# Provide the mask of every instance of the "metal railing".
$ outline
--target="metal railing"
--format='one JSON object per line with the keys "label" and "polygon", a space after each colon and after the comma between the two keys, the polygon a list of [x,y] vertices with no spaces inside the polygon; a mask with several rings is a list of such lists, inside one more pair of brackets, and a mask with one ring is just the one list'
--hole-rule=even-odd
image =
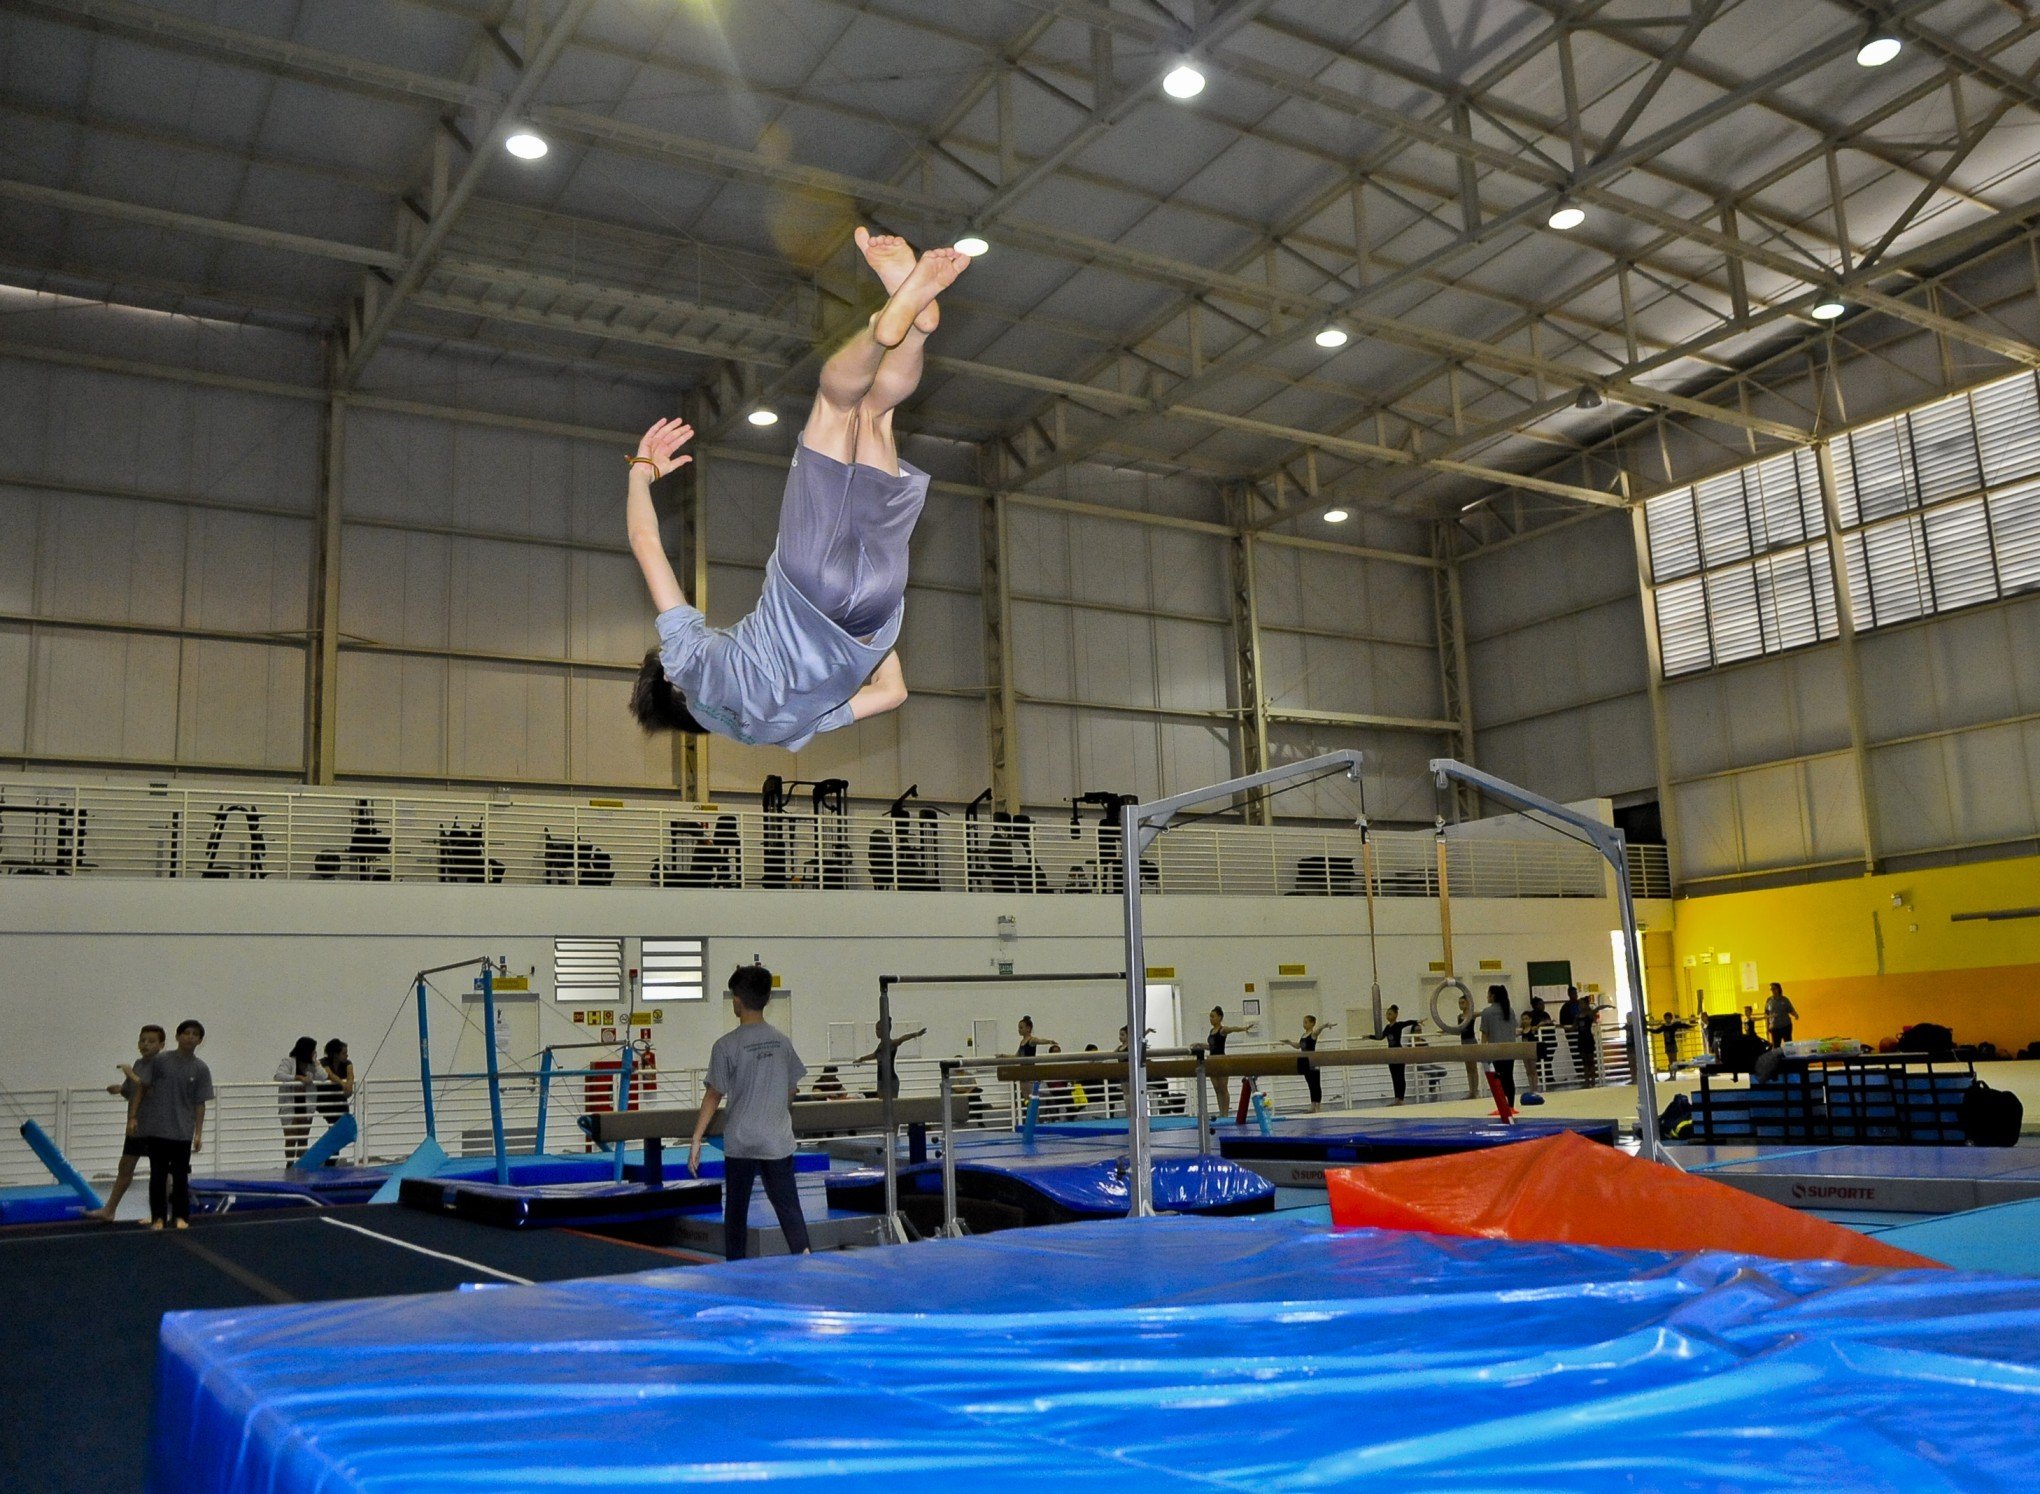
{"label": "metal railing", "polygon": [[1633,897],[1641,899],[1670,899],[1674,890],[1667,846],[1654,844],[1631,844],[1626,847],[1626,856]]}
{"label": "metal railing", "polygon": [[[101,1088],[12,1092],[0,1110],[0,1187],[50,1184],[50,1176],[17,1132],[20,1120],[34,1118],[84,1175],[103,1188],[116,1172],[124,1138],[125,1104]],[[205,1177],[275,1174],[285,1166],[284,1116],[275,1082],[219,1083],[207,1115],[204,1150],[193,1160],[194,1175]],[[360,1138],[338,1158],[343,1163],[388,1162],[409,1154],[424,1137],[423,1103],[414,1079],[365,1079],[352,1099]],[[485,1157],[493,1150],[486,1082],[478,1075],[435,1077],[433,1091],[440,1144],[455,1157]],[[616,1076],[576,1073],[552,1078],[542,1151],[571,1155],[592,1150],[577,1126],[579,1115],[615,1105]],[[1121,1085],[1050,1080],[1044,1080],[1039,1115],[1049,1122],[1125,1115]],[[538,1151],[539,1075],[518,1070],[502,1077],[505,1136],[513,1156]],[[1387,1105],[1393,1094],[1387,1069],[1373,1066],[1321,1069],[1324,1107],[1333,1110]],[[1410,1103],[1464,1099],[1464,1070],[1451,1039],[1432,1035],[1437,1061],[1407,1067]],[[969,1126],[1005,1130],[1017,1127],[1027,1105],[1027,1087],[983,1078],[963,1109]],[[633,1079],[633,1107],[698,1105],[706,1070],[661,1068]],[[1277,1114],[1301,1114],[1309,1107],[1306,1083],[1300,1071],[1255,1081]],[[900,1059],[902,1095],[934,1097],[940,1093],[939,1059]],[[877,1094],[876,1065],[834,1061],[831,1066],[847,1095]],[[1194,1114],[1188,1081],[1171,1081],[1155,1113]],[[1623,1083],[1628,1079],[1618,1048],[1603,1029],[1601,1083]],[[1546,1057],[1535,1087],[1563,1088]],[[1236,1043],[1232,1051],[1290,1053],[1274,1044]],[[812,1063],[803,1097],[820,1097],[813,1085],[823,1065]],[[315,1115],[309,1135],[316,1140],[326,1122]]]}
{"label": "metal railing", "polygon": [[[1118,827],[971,818],[923,811],[916,817],[727,809],[712,806],[419,795],[365,796],[316,790],[61,784],[11,778],[0,782],[0,874],[18,875],[788,890],[1116,894],[1121,890]],[[1159,894],[1361,896],[1365,862],[1357,830],[1206,825],[1176,830],[1155,845],[1142,867],[1144,891]],[[1454,838],[1447,842],[1452,893],[1482,899],[1604,896],[1604,865],[1589,847],[1547,839]],[[1376,832],[1372,835],[1376,897],[1436,897],[1435,839],[1429,832]]]}

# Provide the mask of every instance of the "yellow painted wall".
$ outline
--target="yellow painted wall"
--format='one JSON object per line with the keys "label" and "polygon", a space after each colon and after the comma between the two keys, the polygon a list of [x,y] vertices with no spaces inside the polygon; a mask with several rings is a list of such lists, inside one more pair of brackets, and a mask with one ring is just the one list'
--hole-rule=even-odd
{"label": "yellow painted wall", "polygon": [[[1781,981],[1801,1013],[1799,1036],[1848,1036],[1876,1042],[1910,1021],[1938,1020],[1954,1029],[1958,1042],[1992,1041],[2009,1053],[2040,1039],[2040,917],[1992,922],[1952,922],[1954,913],[2040,906],[2040,858],[2015,859],[1758,891],[1681,899],[1676,905],[1673,934],[1681,1012],[1696,1011],[1695,993],[1704,992],[1707,1012],[1726,1012],[1761,1003],[1770,981]],[[1756,963],[1757,992],[1742,990],[1744,962]]]}

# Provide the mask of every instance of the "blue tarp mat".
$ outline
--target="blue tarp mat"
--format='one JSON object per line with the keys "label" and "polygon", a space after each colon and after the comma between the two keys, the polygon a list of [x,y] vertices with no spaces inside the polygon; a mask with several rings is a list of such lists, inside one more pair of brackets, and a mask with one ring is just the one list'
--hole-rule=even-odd
{"label": "blue tarp mat", "polygon": [[2040,1283],[1957,1272],[1901,1272],[1725,1255],[1685,1256],[1222,1220],[1160,1218],[524,1288],[167,1316],[162,1327],[149,1484],[155,1492],[655,1488],[1150,1490],[1956,1490],[2029,1488],[2040,1450]]}
{"label": "blue tarp mat", "polygon": [[59,1222],[79,1216],[87,1206],[74,1191],[61,1184],[0,1188],[0,1225]]}
{"label": "blue tarp mat", "polygon": [[[1124,1118],[1094,1119],[1037,1123],[1035,1130],[1037,1135],[1083,1137],[1127,1135],[1128,1123]],[[1150,1132],[1178,1130],[1194,1130],[1196,1123],[1194,1116],[1150,1116]]]}
{"label": "blue tarp mat", "polygon": [[1574,1119],[1520,1119],[1510,1124],[1482,1119],[1450,1117],[1362,1119],[1350,1117],[1298,1117],[1277,1122],[1270,1136],[1245,1128],[1232,1128],[1219,1137],[1220,1154],[1230,1157],[1336,1162],[1373,1162],[1414,1159],[1532,1140],[1570,1131],[1611,1146],[1617,1139],[1617,1123],[1606,1120]]}

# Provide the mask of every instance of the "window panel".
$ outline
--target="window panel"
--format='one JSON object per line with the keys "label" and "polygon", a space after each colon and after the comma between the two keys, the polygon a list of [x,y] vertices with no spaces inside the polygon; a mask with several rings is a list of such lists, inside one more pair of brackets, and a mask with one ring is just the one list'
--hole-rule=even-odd
{"label": "window panel", "polygon": [[1823,590],[1821,582],[1827,571],[1826,546],[1822,545],[1774,557],[1759,563],[1756,574],[1766,653],[1807,646],[1836,635],[1831,580]]}
{"label": "window panel", "polygon": [[1765,652],[1764,632],[1754,572],[1750,566],[1744,565],[1705,577],[1706,596],[1716,663],[1725,663],[1757,656]]}
{"label": "window panel", "polygon": [[1653,581],[1661,583],[1691,574],[1700,568],[1700,551],[1691,489],[1687,487],[1651,500],[1646,505],[1646,525]]}
{"label": "window panel", "polygon": [[1844,523],[1851,525],[1893,516],[1917,505],[1917,492],[1909,447],[1900,420],[1889,420],[1867,426],[1834,443],[1836,452],[1847,451],[1847,462],[1837,462],[1837,479]]}
{"label": "window panel", "polygon": [[[1820,516],[1817,471],[1801,471],[1800,453],[1792,452],[1764,461],[1747,470],[1751,524],[1759,552],[1802,543],[1819,532]],[[1810,510],[1802,486],[1802,476],[1812,485],[1812,500]]]}
{"label": "window panel", "polygon": [[1932,585],[1932,606],[1937,612],[1993,600],[1999,592],[1984,501],[1979,498],[1933,510],[1924,516],[1924,538]]}
{"label": "window panel", "polygon": [[1738,471],[1695,485],[1694,489],[1703,558],[1707,567],[1712,568],[1748,557],[1752,552],[1752,537],[1742,473]]}
{"label": "window panel", "polygon": [[1975,391],[1972,399],[1981,452],[1984,482],[1992,488],[2040,474],[2040,393],[2032,374],[2022,374]]}
{"label": "window panel", "polygon": [[1937,500],[1977,491],[1983,484],[1968,397],[1958,396],[1913,412],[1907,419],[1910,430],[1916,482],[1916,502],[1930,504]]}
{"label": "window panel", "polygon": [[1710,667],[1714,663],[1708,635],[1706,602],[1702,582],[1694,577],[1657,588],[1655,593],[1662,671],[1667,677]]}
{"label": "window panel", "polygon": [[555,999],[562,1002],[606,1003],[619,997],[623,984],[623,943],[618,938],[557,938],[554,942]]}
{"label": "window panel", "polygon": [[1930,607],[1931,596],[1918,516],[1912,516],[1864,530],[1862,535],[1870,606],[1866,614],[1872,627],[1924,616]]}
{"label": "window panel", "polygon": [[1989,518],[2002,589],[2007,595],[2040,586],[2040,484],[2031,484],[1993,495],[1988,502]]}
{"label": "window panel", "polygon": [[706,940],[699,937],[665,937],[647,936],[641,942],[641,999],[648,1003],[685,1000],[698,1001],[706,998]]}

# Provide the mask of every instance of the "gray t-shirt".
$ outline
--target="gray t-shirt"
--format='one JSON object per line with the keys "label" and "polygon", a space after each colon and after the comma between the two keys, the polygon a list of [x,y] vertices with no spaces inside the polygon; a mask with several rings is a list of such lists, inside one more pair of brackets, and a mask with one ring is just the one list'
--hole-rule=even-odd
{"label": "gray t-shirt", "polygon": [[766,1022],[744,1024],[718,1039],[711,1051],[706,1081],[725,1097],[726,1114],[722,1139],[723,1154],[753,1160],[772,1160],[791,1156],[795,1149],[789,1109],[792,1090],[807,1071],[786,1035]]}
{"label": "gray t-shirt", "polygon": [[145,1087],[137,1111],[137,1132],[139,1136],[181,1141],[193,1139],[199,1106],[215,1099],[209,1067],[194,1055],[188,1057],[176,1049],[168,1049],[135,1065],[135,1072]]}
{"label": "gray t-shirt", "polygon": [[1491,1003],[1482,1009],[1479,1019],[1479,1030],[1481,1041],[1485,1043],[1506,1043],[1516,1041],[1515,1020],[1498,1005]]}
{"label": "gray t-shirt", "polygon": [[729,629],[710,628],[700,610],[684,604],[657,615],[661,662],[667,679],[685,696],[690,712],[708,729],[746,745],[775,745],[797,752],[818,734],[851,724],[848,700],[886,657],[898,639],[904,608],[899,608],[868,644],[858,641],[820,611],[784,577],[776,551],[768,562],[759,602],[752,612]]}

